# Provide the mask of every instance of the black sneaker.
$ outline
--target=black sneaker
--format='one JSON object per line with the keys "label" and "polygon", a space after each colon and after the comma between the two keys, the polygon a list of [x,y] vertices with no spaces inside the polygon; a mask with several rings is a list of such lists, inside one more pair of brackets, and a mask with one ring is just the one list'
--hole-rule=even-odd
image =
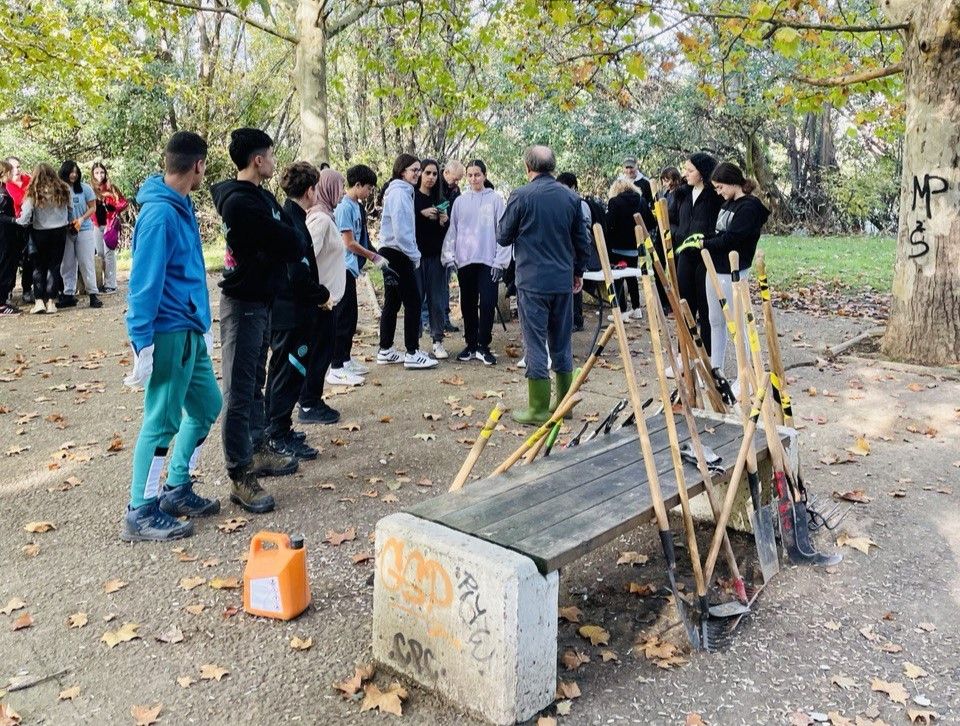
{"label": "black sneaker", "polygon": [[159,508],[167,514],[173,517],[197,517],[210,516],[220,512],[220,501],[213,499],[207,499],[196,494],[193,490],[194,479],[188,483],[177,487],[170,488],[164,484],[159,501]]}
{"label": "black sneaker", "polygon": [[270,439],[268,445],[273,452],[284,456],[292,456],[301,460],[315,460],[319,454],[319,450],[306,444],[305,442],[296,440],[288,434]]}
{"label": "black sneaker", "polygon": [[56,304],[58,308],[73,307],[77,306],[77,298],[73,295],[60,295],[58,300]]}
{"label": "black sneaker", "polygon": [[294,439],[298,441],[302,442],[306,440],[306,433],[301,431],[297,431],[291,428],[289,435]]}
{"label": "black sneaker", "polygon": [[266,445],[262,445],[254,454],[250,468],[255,476],[284,476],[293,474],[299,469],[299,463],[296,457],[288,454],[279,454],[273,451]]}
{"label": "black sneaker", "polygon": [[125,515],[120,535],[120,539],[126,542],[147,541],[169,541],[187,537],[193,534],[193,522],[181,522],[160,509],[157,500],[134,509],[128,508]]}
{"label": "black sneaker", "polygon": [[493,354],[487,347],[476,350],[475,357],[486,365],[495,365],[497,361],[496,357]]}
{"label": "black sneaker", "polygon": [[89,307],[93,309],[103,308],[103,303],[96,294],[91,294],[89,297]]}
{"label": "black sneaker", "polygon": [[467,347],[460,352],[456,357],[457,360],[461,362],[467,362],[471,360],[475,357],[475,351],[471,348]]}
{"label": "black sneaker", "polygon": [[305,409],[301,407],[298,414],[298,421],[307,424],[316,424],[331,425],[337,423],[340,419],[340,413],[326,404],[322,402],[319,405]]}
{"label": "black sneaker", "polygon": [[455,333],[460,332],[460,328],[457,326],[449,322],[447,322],[444,327],[444,331],[448,333]]}
{"label": "black sneaker", "polygon": [[247,470],[236,479],[231,479],[231,489],[230,500],[247,511],[259,514],[272,511],[275,507],[275,499],[260,486],[256,476],[252,471]]}

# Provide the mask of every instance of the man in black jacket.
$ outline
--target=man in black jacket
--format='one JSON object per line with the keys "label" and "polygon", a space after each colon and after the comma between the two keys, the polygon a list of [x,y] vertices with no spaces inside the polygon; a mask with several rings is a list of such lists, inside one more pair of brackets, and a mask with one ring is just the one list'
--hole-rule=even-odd
{"label": "man in black jacket", "polygon": [[261,488],[257,477],[291,474],[298,469],[296,457],[278,455],[266,447],[264,397],[267,352],[269,348],[269,313],[276,291],[287,274],[286,264],[299,262],[302,257],[301,238],[274,196],[260,185],[274,174],[276,165],[272,139],[260,129],[242,128],[232,132],[229,153],[238,170],[236,179],[219,183],[210,190],[224,224],[226,239],[225,264],[221,288],[220,315],[224,405],[225,414],[222,428],[225,459],[232,486],[231,500],[248,511],[258,513],[270,512],[275,506],[274,499]]}
{"label": "man in black jacket", "polygon": [[[318,202],[317,185],[320,173],[310,162],[297,162],[283,171],[280,184],[287,196],[283,209],[300,236],[300,260],[286,265],[286,275],[281,276],[270,318],[271,352],[265,399],[267,421],[266,434],[269,446],[274,453],[306,460],[315,460],[320,452],[306,443],[305,435],[292,430],[292,415],[309,369],[310,357],[316,354],[315,341],[322,341],[329,346],[332,335],[333,317],[329,291],[318,282],[317,264],[306,223],[306,211]],[[322,324],[326,331],[320,336],[315,335],[316,327]]]}

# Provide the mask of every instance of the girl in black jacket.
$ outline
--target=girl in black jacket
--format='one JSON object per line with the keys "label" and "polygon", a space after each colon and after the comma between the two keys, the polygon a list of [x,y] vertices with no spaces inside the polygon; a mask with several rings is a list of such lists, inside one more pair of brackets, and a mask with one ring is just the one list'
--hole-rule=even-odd
{"label": "girl in black jacket", "polygon": [[[634,214],[640,213],[648,229],[656,229],[656,221],[647,202],[633,183],[625,179],[619,179],[611,186],[606,217],[606,240],[610,255],[611,264],[615,266],[621,263],[629,268],[638,268],[638,252],[636,239]],[[637,277],[630,277],[616,283],[617,296],[623,320],[642,319],[642,311]],[[624,281],[629,294],[632,310],[627,308],[627,296],[624,290]]]}
{"label": "girl in black jacket", "polygon": [[[711,176],[712,183],[724,201],[717,220],[714,233],[703,240],[703,248],[709,250],[725,298],[731,301],[733,293],[729,254],[732,250],[739,254],[740,277],[744,277],[749,273],[762,229],[770,213],[761,201],[751,193],[755,190],[754,181],[746,179],[740,167],[725,161],[717,166]],[[701,332],[711,356],[711,367],[723,369],[727,339],[727,329],[720,303],[713,285],[708,280],[706,287],[710,325]]]}
{"label": "girl in black jacket", "polygon": [[[717,220],[722,200],[709,181],[718,162],[708,154],[700,152],[693,154],[686,160],[683,173],[687,184],[676,191],[674,202],[677,217],[673,243],[678,253],[676,259],[679,294],[680,299],[686,299],[698,323],[706,350],[710,352],[709,325],[709,307],[706,295],[706,271],[697,245],[693,244],[681,250],[685,242],[695,242],[715,233]],[[672,377],[672,370],[667,370],[668,377]]]}

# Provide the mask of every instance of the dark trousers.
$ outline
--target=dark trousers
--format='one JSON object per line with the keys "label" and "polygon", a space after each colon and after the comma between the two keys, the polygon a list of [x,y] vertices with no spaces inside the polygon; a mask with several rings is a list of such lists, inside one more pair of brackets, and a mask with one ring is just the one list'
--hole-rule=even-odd
{"label": "dark trousers", "polygon": [[[627,291],[629,294],[630,305],[634,309],[640,309],[641,307],[638,280],[635,276],[614,282],[620,309],[624,313],[627,308]],[[638,267],[638,256],[623,255],[613,252],[610,254],[611,264],[615,265],[620,262],[624,262],[628,268],[635,269]]]}
{"label": "dark trousers", "polygon": [[547,354],[548,344],[554,371],[560,373],[573,372],[572,341],[572,293],[536,293],[518,289],[518,305],[526,362],[526,377],[530,379],[549,379],[549,370],[547,364]]}
{"label": "dark trousers", "polygon": [[267,354],[270,347],[269,322],[269,306],[264,303],[239,301],[221,294],[220,309],[224,411],[222,433],[225,461],[229,473],[233,478],[251,463],[254,450],[263,443],[265,423],[264,391]]}
{"label": "dark trousers", "polygon": [[322,401],[325,377],[330,366],[334,348],[334,336],[337,329],[337,321],[336,310],[321,310],[317,311],[315,320],[308,337],[309,357],[306,368],[306,376],[299,394],[299,401],[301,408],[312,408],[320,405]]}
{"label": "dark trousers", "polygon": [[46,301],[56,297],[62,289],[62,281],[60,270],[66,238],[67,227],[32,231],[32,244],[36,249],[36,253],[33,259],[33,291],[36,299]]}
{"label": "dark trousers", "polygon": [[711,337],[709,311],[709,304],[706,294],[706,269],[698,250],[687,250],[676,257],[679,297],[687,301],[697,323],[702,341],[708,354],[711,350]]}
{"label": "dark trousers", "polygon": [[33,258],[26,249],[29,236],[34,233],[29,230],[24,230],[24,244],[25,246],[21,261],[21,286],[24,296],[30,290],[34,281],[34,268],[35,264]]}
{"label": "dark trousers", "polygon": [[419,349],[421,300],[415,268],[412,261],[400,251],[392,248],[383,247],[378,252],[388,260],[390,266],[399,279],[395,284],[385,285],[384,304],[381,312],[380,331],[380,348],[385,351],[393,346],[396,330],[397,316],[402,305],[404,309],[404,342],[407,353],[414,353]]}
{"label": "dark trousers", "polygon": [[4,245],[4,249],[0,249],[0,305],[5,304],[16,282],[16,274],[26,246],[27,236],[27,231],[18,225],[14,224],[6,224]]}
{"label": "dark trousers", "polygon": [[432,342],[441,342],[444,337],[444,330],[448,317],[447,309],[449,302],[448,272],[441,263],[439,256],[423,256],[420,262],[420,266],[417,270],[421,293],[427,313]]}
{"label": "dark trousers", "polygon": [[582,291],[575,294],[573,300],[573,322],[574,328],[579,329],[583,328],[584,324],[583,311],[583,293]]}
{"label": "dark trousers", "polygon": [[480,263],[475,263],[458,268],[457,272],[460,285],[461,299],[461,312],[463,317],[465,342],[467,347],[474,350],[489,348],[492,338],[492,330],[497,299],[497,286],[491,278],[491,267]]}
{"label": "dark trousers", "polygon": [[265,395],[265,407],[267,421],[265,435],[269,438],[279,438],[288,433],[292,425],[292,412],[304,385],[311,352],[311,326],[304,325],[295,328],[278,330],[272,329],[270,333],[270,354]]}
{"label": "dark trousers", "polygon": [[331,366],[335,368],[341,368],[351,357],[352,346],[358,323],[358,313],[357,280],[350,271],[346,271],[346,282],[343,296],[334,308],[335,326],[335,332],[333,338]]}

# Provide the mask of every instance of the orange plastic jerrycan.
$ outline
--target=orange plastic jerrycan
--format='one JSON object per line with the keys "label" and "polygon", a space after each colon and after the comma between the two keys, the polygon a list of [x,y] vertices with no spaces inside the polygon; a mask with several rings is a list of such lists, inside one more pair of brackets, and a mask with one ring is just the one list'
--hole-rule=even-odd
{"label": "orange plastic jerrycan", "polygon": [[244,587],[243,598],[244,610],[250,614],[284,620],[295,618],[307,608],[312,600],[307,576],[306,553],[302,536],[291,537],[282,533],[262,531],[254,536],[251,542],[248,560],[244,572]]}

